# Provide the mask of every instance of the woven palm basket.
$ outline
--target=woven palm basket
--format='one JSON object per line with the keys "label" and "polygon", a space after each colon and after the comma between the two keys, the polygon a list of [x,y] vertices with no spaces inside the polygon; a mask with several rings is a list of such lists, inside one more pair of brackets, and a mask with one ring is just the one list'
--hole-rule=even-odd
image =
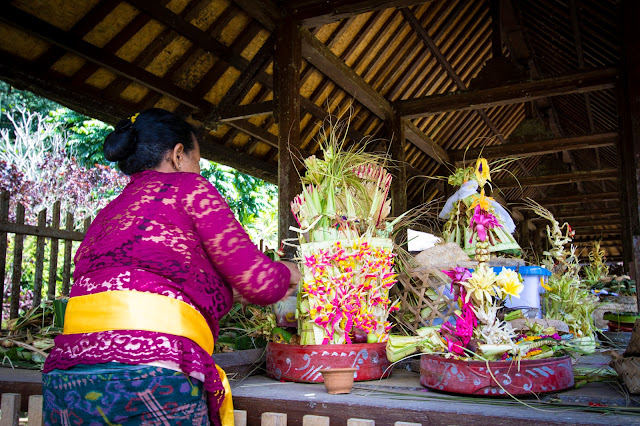
{"label": "woven palm basket", "polygon": [[636,320],[631,337],[630,342],[623,356],[614,353],[610,365],[618,374],[622,379],[630,394],[640,394],[640,320]]}
{"label": "woven palm basket", "polygon": [[392,298],[401,300],[400,310],[392,314],[397,325],[410,334],[415,334],[419,327],[441,324],[449,320],[458,306],[449,295],[450,280],[436,268],[420,268],[398,277],[398,282],[392,289],[391,294]]}

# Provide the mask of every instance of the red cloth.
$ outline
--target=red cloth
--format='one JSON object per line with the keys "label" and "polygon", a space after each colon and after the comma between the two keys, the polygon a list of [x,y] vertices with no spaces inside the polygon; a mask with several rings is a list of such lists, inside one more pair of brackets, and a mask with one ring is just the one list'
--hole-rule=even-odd
{"label": "red cloth", "polygon": [[[283,297],[289,285],[290,273],[286,266],[271,261],[257,249],[213,185],[196,173],[162,173],[154,171],[144,171],[133,175],[123,193],[102,210],[93,222],[75,256],[74,283],[70,297],[115,290],[133,290],[161,294],[181,300],[195,307],[206,319],[213,333],[217,338],[219,321],[232,307],[232,286],[249,302],[264,305],[274,303]],[[192,341],[186,338],[161,333],[141,331],[109,331],[105,332],[58,336],[44,367],[44,373],[57,369],[67,369],[78,364],[95,364],[113,361],[129,364],[142,364],[158,361],[170,362],[186,373],[199,373],[204,376],[212,413],[216,413],[224,393],[220,379],[211,357]]]}

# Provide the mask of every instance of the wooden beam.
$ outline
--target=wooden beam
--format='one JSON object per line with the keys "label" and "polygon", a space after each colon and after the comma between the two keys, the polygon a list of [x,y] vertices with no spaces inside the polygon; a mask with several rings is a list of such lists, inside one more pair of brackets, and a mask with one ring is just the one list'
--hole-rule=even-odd
{"label": "wooden beam", "polygon": [[137,8],[154,19],[174,30],[188,39],[193,43],[215,55],[217,57],[238,69],[244,70],[248,61],[241,56],[241,55],[217,40],[199,28],[184,19],[166,7],[159,7],[155,0],[126,0]]}
{"label": "wooden beam", "polygon": [[562,222],[567,222],[573,228],[587,228],[601,226],[606,226],[621,225],[623,221],[619,218],[613,219],[614,218],[600,219],[596,220],[589,218],[584,218],[580,219],[569,219],[567,220],[563,219]]}
{"label": "wooden beam", "polygon": [[[274,79],[274,96],[276,104],[279,130],[278,141],[278,183],[279,188],[278,207],[278,237],[280,241],[297,236],[289,228],[296,223],[290,209],[290,203],[298,193],[300,187],[297,169],[290,154],[300,147],[300,96],[299,92],[300,72],[302,60],[301,47],[301,33],[298,27],[291,17],[284,17],[279,23],[275,30]],[[285,257],[292,258],[295,254],[293,247],[285,246]]]}
{"label": "wooden beam", "polygon": [[537,200],[541,205],[546,206],[576,204],[599,203],[609,201],[620,201],[620,194],[617,192],[602,192],[600,193],[593,193],[588,195],[582,194],[577,194],[573,193],[555,197],[548,197]]}
{"label": "wooden beam", "polygon": [[[29,63],[20,58],[0,52],[0,78],[17,88],[29,90],[39,94],[86,115],[99,119],[109,124],[114,125],[124,116],[130,115],[136,112],[136,107],[121,100],[115,100],[89,86],[71,86],[63,76],[56,79],[56,74],[49,70],[45,71],[33,68]],[[253,158],[240,151],[226,147],[218,140],[209,135],[201,136],[201,154],[203,158],[233,167],[244,173],[260,178],[270,183],[277,184],[277,165]]]}
{"label": "wooden beam", "polygon": [[502,145],[494,145],[481,148],[474,148],[466,150],[462,149],[448,152],[452,162],[459,162],[466,158],[467,160],[478,158],[481,154],[483,158],[492,159],[520,157],[522,158],[542,155],[570,150],[613,146],[617,143],[618,137],[618,132],[603,133],[562,138],[555,138],[544,140],[519,143],[510,143]]}
{"label": "wooden beam", "polygon": [[365,13],[391,8],[399,8],[408,7],[426,2],[423,0],[308,0],[300,2],[292,2],[292,6],[290,6],[290,12],[300,25],[310,27],[314,27],[336,22],[349,17]]}
{"label": "wooden beam", "polygon": [[241,131],[277,149],[279,145],[277,136],[253,124],[247,120],[235,120],[227,122],[228,125]]}
{"label": "wooden beam", "polygon": [[569,173],[549,175],[520,177],[517,179],[511,179],[497,180],[493,182],[500,189],[523,187],[532,187],[539,186],[558,185],[579,182],[605,180],[616,180],[618,177],[618,169],[603,169],[605,170],[581,171]]}
{"label": "wooden beam", "polygon": [[274,104],[272,100],[260,102],[243,105],[232,106],[220,112],[220,116],[218,121],[223,122],[246,119],[251,117],[263,115],[273,114]]}
{"label": "wooden beam", "polygon": [[[411,10],[404,8],[401,11],[404,17],[418,36],[427,46],[438,62],[445,70],[448,75],[455,83],[459,90],[466,90],[467,87],[461,77],[458,75],[435,42],[429,35],[425,29],[415,16]],[[489,117],[483,109],[478,109],[476,112],[501,144],[506,143],[502,133]],[[493,43],[494,52],[501,49],[501,43],[496,41],[495,33],[497,27],[497,38],[500,38],[499,26],[495,22],[499,9],[494,2],[491,7],[493,15],[494,38]],[[530,172],[521,160],[515,161],[522,171],[523,176],[530,176]],[[495,43],[499,44],[497,49]]]}
{"label": "wooden beam", "polygon": [[621,60],[622,64],[621,81],[618,92],[618,114],[620,122],[621,136],[618,149],[620,170],[621,214],[624,219],[623,232],[623,247],[622,251],[625,267],[636,284],[637,291],[640,291],[640,139],[640,82],[637,77],[640,73],[640,58],[637,52],[640,50],[640,36],[637,19],[640,14],[640,2],[633,0],[624,0],[619,3],[618,13],[622,39]]}
{"label": "wooden beam", "polygon": [[127,78],[190,107],[194,109],[199,109],[206,107],[207,103],[201,99],[196,99],[187,91],[161,77],[155,75],[97,47],[23,11],[13,6],[6,4],[0,17],[0,21],[10,26],[17,27],[46,41],[69,51],[112,72]]}
{"label": "wooden beam", "polygon": [[406,118],[418,118],[451,111],[468,110],[475,110],[517,103],[521,103],[545,97],[587,92],[606,89],[614,87],[618,71],[614,67],[588,71],[574,72],[557,76],[514,83],[499,87],[457,92],[440,95],[422,97],[394,102],[393,105],[400,115]]}
{"label": "wooden beam", "polygon": [[619,216],[620,214],[619,209],[579,209],[575,210],[568,210],[552,212],[557,219],[560,218],[566,219],[569,218],[597,217],[602,217]]}
{"label": "wooden beam", "polygon": [[[260,23],[267,29],[271,31],[275,30],[276,24],[282,20],[284,16],[281,9],[271,0],[234,0],[237,6],[241,8],[246,14]],[[300,95],[300,103],[302,108],[316,118],[321,121],[325,120],[330,114],[322,108],[316,105],[313,101]],[[359,141],[363,139],[365,135],[358,131],[350,127],[348,131],[348,135],[351,139]],[[273,87],[264,79],[269,76],[263,73],[259,82],[269,87]]]}
{"label": "wooden beam", "polygon": [[302,55],[307,61],[343,89],[377,116],[384,120],[391,120],[394,114],[390,104],[383,96],[378,93],[360,76],[355,71],[345,64],[343,60],[338,57],[324,44],[306,29],[300,28],[300,36],[302,40]]}
{"label": "wooden beam", "polygon": [[31,91],[61,104],[69,108],[112,125],[114,125],[125,116],[133,114],[137,111],[136,106],[120,99],[116,100],[90,86],[79,86],[70,84],[65,77],[50,70],[42,70],[35,67],[30,63],[20,58],[0,51],[0,78],[18,89]]}
{"label": "wooden beam", "polygon": [[201,156],[206,159],[232,167],[242,172],[276,185],[278,184],[278,170],[276,163],[270,163],[255,158],[243,152],[230,147],[225,146],[224,143],[216,139],[209,135],[206,135],[200,138],[200,144]]}
{"label": "wooden beam", "polygon": [[236,5],[243,10],[246,14],[260,23],[269,31],[274,31],[277,25],[283,18],[283,13],[279,6],[273,0],[232,0]]}
{"label": "wooden beam", "polygon": [[403,120],[405,128],[405,137],[410,141],[418,148],[434,160],[441,164],[446,164],[450,162],[450,158],[446,151],[412,123],[410,120]]}
{"label": "wooden beam", "polygon": [[223,97],[221,101],[209,112],[203,122],[203,126],[208,128],[214,123],[218,121],[224,112],[240,103],[245,95],[251,88],[256,81],[259,75],[263,73],[272,60],[273,54],[273,37],[269,37],[262,46],[232,86]]}

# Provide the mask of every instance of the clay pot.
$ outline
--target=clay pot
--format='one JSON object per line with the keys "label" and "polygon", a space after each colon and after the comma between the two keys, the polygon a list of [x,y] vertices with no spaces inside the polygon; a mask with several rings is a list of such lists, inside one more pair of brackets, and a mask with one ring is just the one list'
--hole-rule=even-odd
{"label": "clay pot", "polygon": [[357,368],[334,368],[330,369],[320,370],[323,376],[325,388],[329,394],[341,394],[350,393],[353,386],[354,378],[354,374]]}

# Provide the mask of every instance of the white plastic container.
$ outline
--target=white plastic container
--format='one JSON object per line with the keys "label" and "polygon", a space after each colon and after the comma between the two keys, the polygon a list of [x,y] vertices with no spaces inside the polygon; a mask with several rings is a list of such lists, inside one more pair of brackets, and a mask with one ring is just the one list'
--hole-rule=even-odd
{"label": "white plastic container", "polygon": [[[544,291],[542,283],[547,284],[551,272],[544,268],[537,266],[521,266],[517,268],[507,267],[509,269],[514,269],[522,275],[524,288],[520,295],[520,298],[513,297],[506,300],[505,305],[510,308],[523,309],[531,309],[533,315],[535,309],[535,315],[529,316],[532,318],[542,318],[541,305],[541,300],[540,296]],[[496,274],[500,272],[502,267],[493,269]]]}

